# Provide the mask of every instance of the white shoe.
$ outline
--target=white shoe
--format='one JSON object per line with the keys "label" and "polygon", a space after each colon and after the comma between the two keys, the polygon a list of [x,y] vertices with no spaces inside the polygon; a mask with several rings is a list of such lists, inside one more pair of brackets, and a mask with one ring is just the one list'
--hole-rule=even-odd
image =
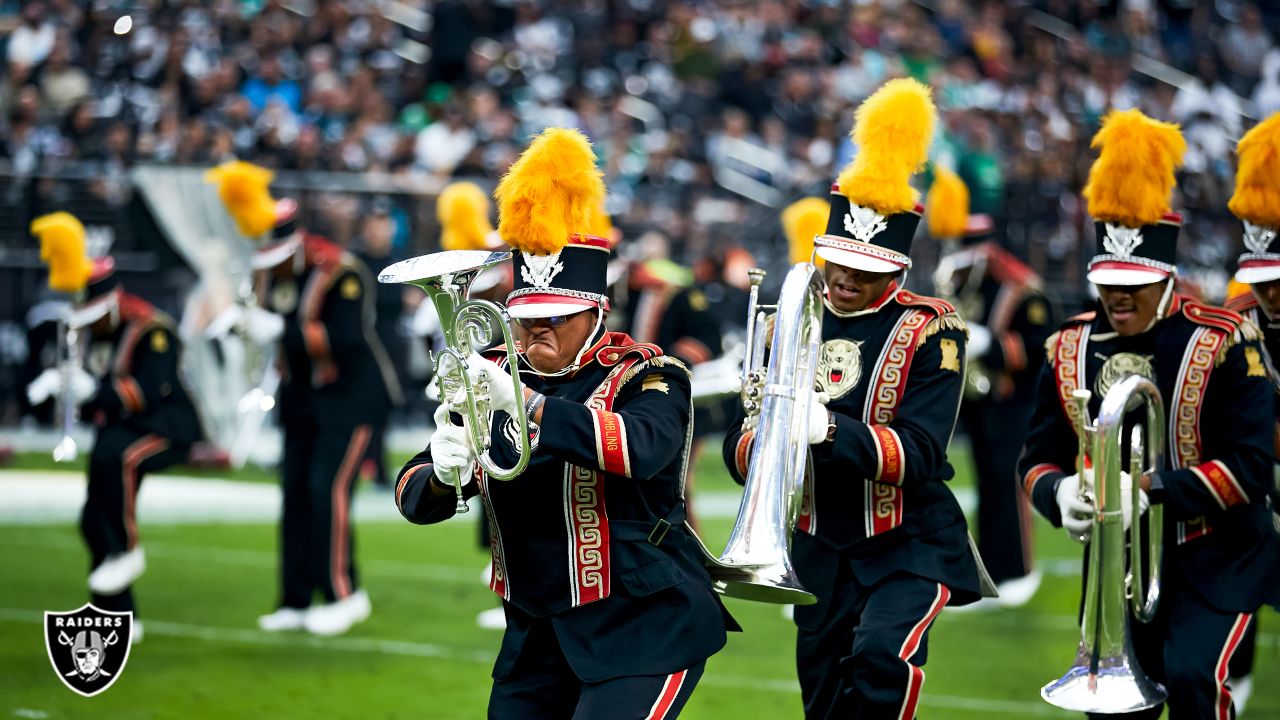
{"label": "white shoe", "polygon": [[490,630],[505,630],[507,626],[505,611],[502,607],[497,607],[482,612],[477,615],[476,622],[477,626],[483,629]]}
{"label": "white shoe", "polygon": [[110,556],[91,572],[88,579],[88,587],[94,593],[101,595],[115,595],[126,589],[143,574],[146,568],[145,558],[142,547],[139,546],[130,551]]}
{"label": "white shoe", "polygon": [[305,614],[305,629],[312,634],[324,636],[340,635],[346,632],[354,625],[367,619],[371,612],[371,604],[366,593],[362,589],[345,598],[328,604],[312,607]]}
{"label": "white shoe", "polygon": [[130,637],[130,644],[135,645],[139,644],[143,641],[144,633],[142,621],[134,620]]}
{"label": "white shoe", "polygon": [[1041,583],[1043,575],[1039,569],[1035,569],[1026,575],[1002,582],[997,587],[999,595],[997,601],[1002,608],[1018,608],[1028,603],[1035,595]]}
{"label": "white shoe", "polygon": [[1237,718],[1243,715],[1248,700],[1252,692],[1252,676],[1248,675],[1240,678],[1229,678],[1228,685],[1230,689],[1231,699],[1234,706]]}
{"label": "white shoe", "polygon": [[298,608],[282,607],[272,613],[258,618],[258,625],[260,629],[266,632],[295,631],[304,629],[307,610]]}

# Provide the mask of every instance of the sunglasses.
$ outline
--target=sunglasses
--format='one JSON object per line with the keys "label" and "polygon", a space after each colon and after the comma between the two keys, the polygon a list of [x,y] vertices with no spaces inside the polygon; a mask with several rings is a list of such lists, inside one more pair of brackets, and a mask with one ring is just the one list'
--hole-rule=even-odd
{"label": "sunglasses", "polygon": [[553,328],[558,328],[564,326],[573,315],[556,315],[554,316],[539,318],[518,318],[514,320],[519,326],[527,330],[531,329],[537,325],[544,324]]}

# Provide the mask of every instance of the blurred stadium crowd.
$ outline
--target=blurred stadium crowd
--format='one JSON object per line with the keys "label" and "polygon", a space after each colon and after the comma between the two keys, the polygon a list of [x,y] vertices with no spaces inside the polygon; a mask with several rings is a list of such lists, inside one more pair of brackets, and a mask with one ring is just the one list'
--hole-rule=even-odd
{"label": "blurred stadium crowd", "polygon": [[[116,253],[138,227],[130,213],[130,168],[146,163],[207,166],[235,157],[279,169],[278,181],[300,197],[313,229],[359,251],[369,235],[391,235],[391,259],[435,250],[434,193],[452,176],[496,181],[532,134],[550,125],[579,127],[589,135],[606,169],[610,213],[626,238],[653,237],[657,242],[624,244],[624,252],[663,255],[688,266],[741,244],[763,265],[787,261],[777,211],[803,194],[820,194],[853,152],[847,134],[855,105],[888,77],[910,75],[933,84],[946,127],[933,159],[956,169],[973,191],[973,210],[995,216],[1009,248],[1026,259],[1068,303],[1084,292],[1079,245],[1089,227],[1079,195],[1091,157],[1088,142],[1107,108],[1138,107],[1153,117],[1181,122],[1191,147],[1174,205],[1186,214],[1184,275],[1212,299],[1220,299],[1239,241],[1238,223],[1227,214],[1234,140],[1256,119],[1280,109],[1280,50],[1273,45],[1280,9],[1229,0],[967,2],[963,0],[798,0],[670,2],[662,0],[445,0],[438,2],[375,0],[0,0],[0,216],[1,250],[33,247],[24,229],[29,219],[82,195],[116,231]],[[927,289],[929,260],[925,257],[909,284]],[[3,319],[13,319],[20,304],[8,297]],[[390,217],[390,227],[369,224],[372,217]],[[94,210],[77,212],[92,226]]]}

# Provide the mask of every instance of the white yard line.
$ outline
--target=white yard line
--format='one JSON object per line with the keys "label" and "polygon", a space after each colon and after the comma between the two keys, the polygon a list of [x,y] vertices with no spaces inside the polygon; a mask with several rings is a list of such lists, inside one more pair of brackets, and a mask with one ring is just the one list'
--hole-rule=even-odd
{"label": "white yard line", "polygon": [[[321,638],[299,633],[271,634],[255,630],[201,625],[146,619],[144,623],[147,635],[192,639],[214,642],[369,653],[433,658],[489,665],[495,660],[492,653],[464,649],[435,644],[353,637]],[[928,707],[969,710],[1003,715],[1049,717],[1066,717],[1071,716],[1041,703],[993,700],[971,697],[930,694],[926,692],[921,699],[921,704]],[[745,677],[712,673],[703,677],[699,684],[717,687],[798,695],[799,687],[795,680]],[[15,608],[0,607],[0,622],[43,624],[43,611]]]}

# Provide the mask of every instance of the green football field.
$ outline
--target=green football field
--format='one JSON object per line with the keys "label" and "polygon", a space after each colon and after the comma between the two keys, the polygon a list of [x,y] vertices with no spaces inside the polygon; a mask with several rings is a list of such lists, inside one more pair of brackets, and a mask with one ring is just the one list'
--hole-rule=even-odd
{"label": "green football field", "polygon": [[[147,639],[134,647],[120,680],[103,694],[87,700],[68,691],[54,675],[46,655],[41,625],[43,610],[71,610],[84,603],[87,556],[73,524],[0,524],[0,718],[483,718],[491,665],[501,634],[476,628],[475,614],[497,604],[479,578],[488,555],[477,546],[475,525],[459,520],[425,528],[394,520],[366,521],[358,526],[356,549],[364,583],[373,601],[374,616],[342,638],[318,639],[302,634],[269,635],[256,630],[255,616],[271,609],[276,593],[276,527],[269,522],[225,524],[151,524],[143,514],[139,524],[150,567],[135,589]],[[1065,670],[1075,651],[1079,547],[1038,519],[1036,553],[1047,576],[1036,598],[1024,609],[965,614],[944,612],[932,633],[920,717],[953,719],[1070,717],[1039,700],[1039,687]],[[746,629],[709,661],[706,673],[683,717],[699,719],[796,718],[802,715],[793,664],[793,628],[777,607],[731,601],[728,606]],[[1244,718],[1280,718],[1280,616],[1265,612],[1255,671],[1255,690]],[[700,464],[699,490],[723,497],[735,489],[713,457]],[[36,477],[46,462],[27,455],[0,476],[0,499],[7,479]],[[723,547],[731,519],[708,520],[705,535],[714,550]],[[969,478],[963,468],[954,486],[963,493]],[[390,496],[361,489],[375,500],[391,503]],[[263,474],[250,472],[237,478],[261,482]]]}

